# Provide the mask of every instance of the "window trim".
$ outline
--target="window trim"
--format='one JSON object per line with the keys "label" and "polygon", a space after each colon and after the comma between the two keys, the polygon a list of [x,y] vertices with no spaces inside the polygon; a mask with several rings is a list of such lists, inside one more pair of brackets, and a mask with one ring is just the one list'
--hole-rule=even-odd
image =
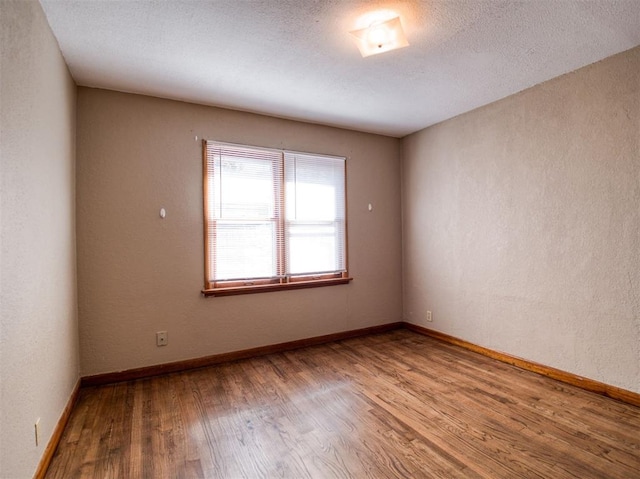
{"label": "window trim", "polygon": [[[314,154],[280,149],[273,149],[248,145],[229,143],[203,139],[202,143],[203,179],[203,231],[204,253],[204,287],[201,292],[205,297],[212,296],[225,296],[289,290],[331,286],[343,284],[347,284],[354,279],[349,276],[348,253],[348,213],[347,190],[347,175],[346,160],[344,167],[344,201],[345,205],[344,234],[344,250],[345,270],[341,272],[334,272],[316,275],[310,274],[250,280],[246,281],[210,281],[210,246],[208,234],[209,228],[209,188],[207,159],[207,142],[211,141],[218,144],[282,152],[283,158],[285,153]],[[284,194],[279,198],[281,215],[278,219],[278,227],[284,226]],[[284,261],[284,245],[278,249],[278,262]],[[330,157],[333,155],[320,155]]]}

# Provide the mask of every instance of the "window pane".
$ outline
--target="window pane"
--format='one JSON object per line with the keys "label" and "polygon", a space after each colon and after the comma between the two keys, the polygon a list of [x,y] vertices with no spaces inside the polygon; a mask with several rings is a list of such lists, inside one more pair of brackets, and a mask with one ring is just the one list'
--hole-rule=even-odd
{"label": "window pane", "polygon": [[226,219],[250,218],[254,219],[263,218],[274,218],[276,205],[274,190],[274,166],[272,162],[259,159],[250,159],[226,156],[223,155],[218,163],[218,168],[214,169],[213,186],[215,191],[213,212],[214,217]]}
{"label": "window pane", "polygon": [[286,214],[287,220],[298,220],[331,221],[344,219],[345,213],[344,205],[345,201],[344,188],[345,177],[344,172],[344,159],[340,159],[287,153],[285,157],[286,193]]}
{"label": "window pane", "polygon": [[293,275],[300,274],[335,272],[342,270],[341,259],[342,245],[337,244],[341,235],[337,234],[337,226],[333,223],[314,224],[306,223],[287,223],[287,235],[289,239],[288,250],[288,272]]}
{"label": "window pane", "polygon": [[277,240],[283,236],[277,233],[280,213],[280,185],[282,174],[282,152],[208,142],[207,147],[207,169],[209,250],[209,275],[211,281],[237,280],[276,277],[280,274],[278,270],[278,249]]}
{"label": "window pane", "polygon": [[346,271],[345,196],[345,160],[340,158],[285,152],[286,212],[287,225],[285,235],[287,274],[297,275],[327,272]]}
{"label": "window pane", "polygon": [[214,245],[215,267],[215,280],[222,280],[266,278],[277,276],[277,252],[275,246],[276,227],[274,222],[227,222],[223,220],[217,220],[215,228]]}

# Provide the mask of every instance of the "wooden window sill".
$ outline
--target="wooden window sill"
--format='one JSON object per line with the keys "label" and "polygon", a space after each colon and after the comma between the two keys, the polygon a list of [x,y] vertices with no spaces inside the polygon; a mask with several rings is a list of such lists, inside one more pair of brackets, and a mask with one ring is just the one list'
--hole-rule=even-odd
{"label": "wooden window sill", "polygon": [[343,284],[347,284],[354,279],[346,276],[346,278],[333,278],[317,280],[291,282],[287,283],[265,284],[261,285],[241,286],[225,287],[213,289],[205,289],[201,291],[204,296],[224,296],[260,293],[278,291],[300,289],[320,287],[331,286]]}

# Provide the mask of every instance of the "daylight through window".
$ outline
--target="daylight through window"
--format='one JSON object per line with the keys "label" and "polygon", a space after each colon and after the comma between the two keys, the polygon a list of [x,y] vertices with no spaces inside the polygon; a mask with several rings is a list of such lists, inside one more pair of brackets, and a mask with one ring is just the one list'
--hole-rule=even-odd
{"label": "daylight through window", "polygon": [[205,280],[204,294],[231,294],[336,284],[348,282],[345,179],[346,158],[204,141]]}

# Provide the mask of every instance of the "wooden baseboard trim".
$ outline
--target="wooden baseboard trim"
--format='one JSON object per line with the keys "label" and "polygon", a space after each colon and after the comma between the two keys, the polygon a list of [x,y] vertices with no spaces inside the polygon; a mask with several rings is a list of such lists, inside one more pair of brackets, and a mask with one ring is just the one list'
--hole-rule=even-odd
{"label": "wooden baseboard trim", "polygon": [[45,449],[34,475],[34,479],[44,479],[55,452],[58,446],[65,428],[69,420],[72,411],[77,401],[81,383],[80,378],[75,385],[50,439]]}
{"label": "wooden baseboard trim", "polygon": [[417,325],[405,322],[403,324],[405,328],[412,331],[447,343],[452,344],[500,361],[568,384],[636,406],[640,407],[640,394],[577,375],[561,370],[483,347],[449,335]]}
{"label": "wooden baseboard trim", "polygon": [[347,339],[386,332],[403,328],[403,322],[396,322],[377,326],[331,334],[282,343],[203,357],[122,371],[82,377],[81,382],[81,387],[101,385],[144,378],[210,366],[222,363],[245,359],[307,347]]}

